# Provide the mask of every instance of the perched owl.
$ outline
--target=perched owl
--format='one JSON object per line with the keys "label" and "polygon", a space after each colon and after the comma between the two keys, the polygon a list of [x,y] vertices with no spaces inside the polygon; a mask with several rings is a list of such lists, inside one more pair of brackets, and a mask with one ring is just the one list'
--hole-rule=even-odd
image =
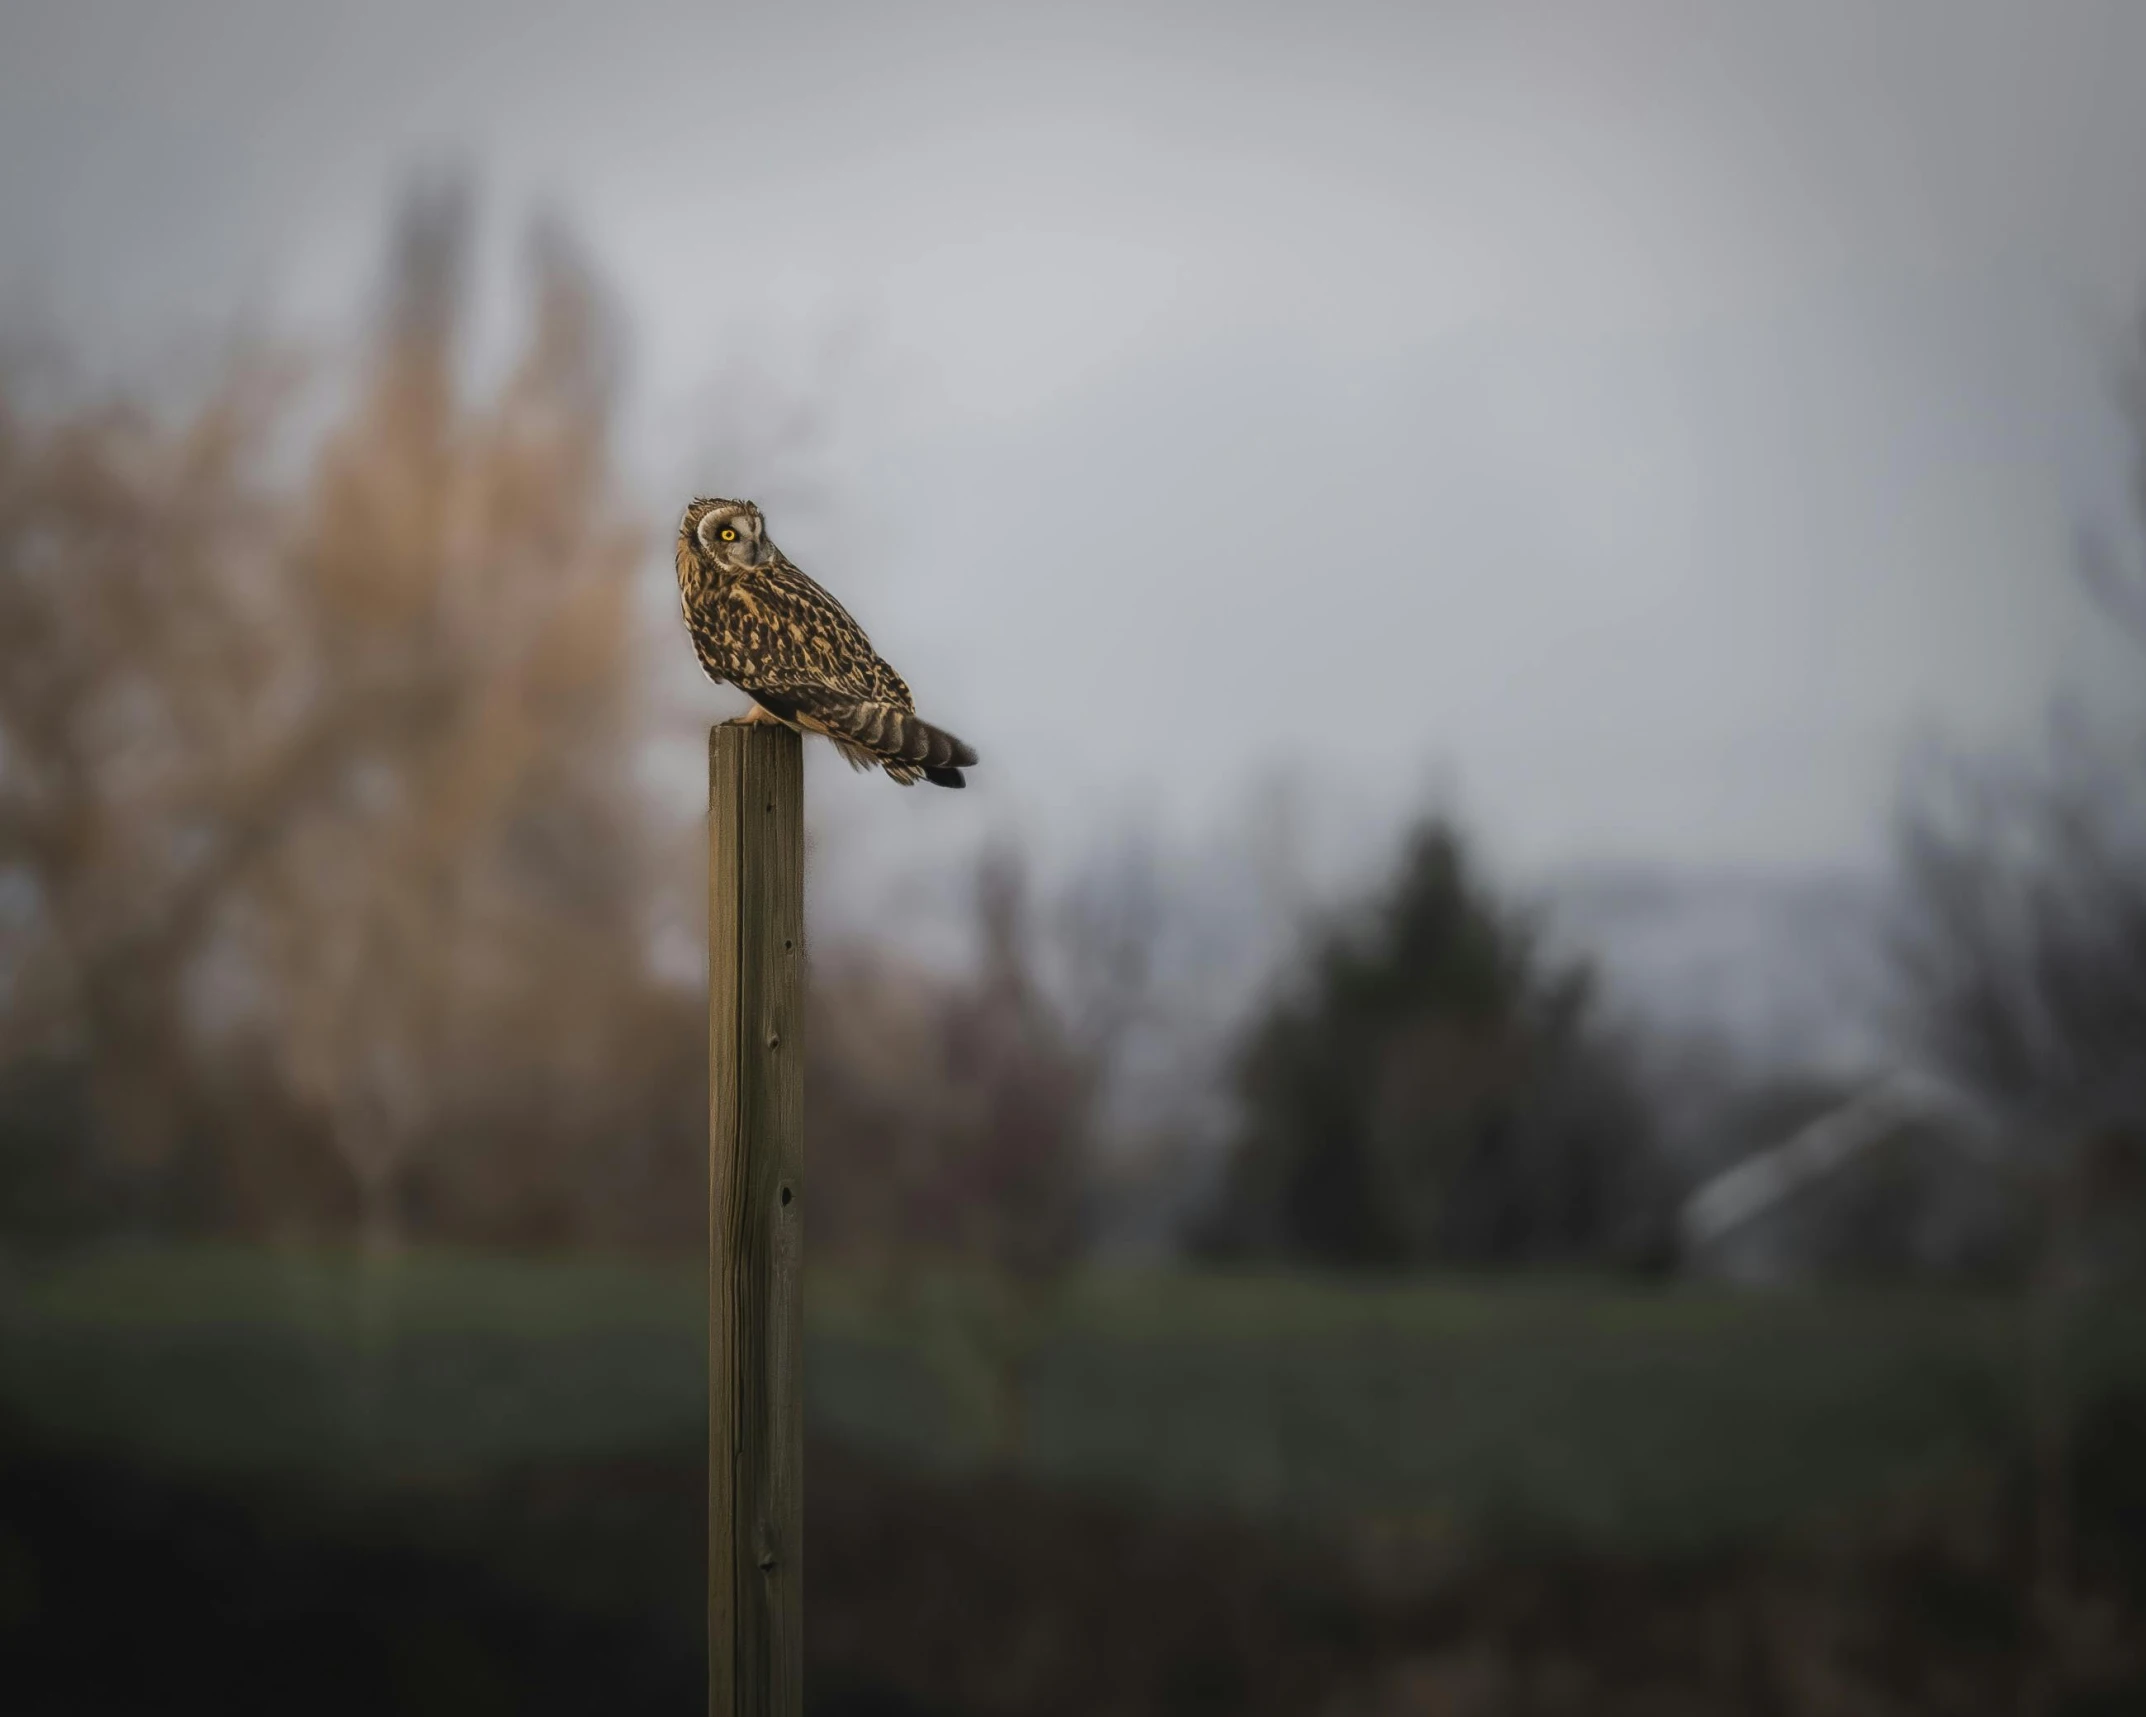
{"label": "perched owl", "polygon": [[875,651],[861,628],[833,597],[797,567],[767,538],[760,510],[750,501],[704,498],[693,501],[682,518],[676,549],[676,568],[684,617],[704,669],[712,679],[736,686],[754,700],[745,722],[770,720],[826,735],[859,770],[879,766],[900,785],[923,780],[951,789],[965,786],[962,769],[978,762],[972,747],[917,717],[909,687]]}

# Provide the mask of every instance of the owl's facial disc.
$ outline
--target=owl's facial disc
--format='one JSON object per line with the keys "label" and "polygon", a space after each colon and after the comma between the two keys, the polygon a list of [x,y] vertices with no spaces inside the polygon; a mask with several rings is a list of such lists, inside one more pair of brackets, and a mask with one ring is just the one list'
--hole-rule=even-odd
{"label": "owl's facial disc", "polygon": [[749,543],[749,522],[743,514],[717,508],[704,516],[698,525],[697,533],[702,549],[718,560],[737,558]]}

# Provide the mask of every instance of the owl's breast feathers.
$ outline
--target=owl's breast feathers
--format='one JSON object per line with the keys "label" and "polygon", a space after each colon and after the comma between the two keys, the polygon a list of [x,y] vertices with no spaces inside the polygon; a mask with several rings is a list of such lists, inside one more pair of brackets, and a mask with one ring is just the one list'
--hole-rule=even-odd
{"label": "owl's breast feathers", "polygon": [[702,665],[712,676],[738,686],[771,715],[828,736],[856,767],[883,766],[891,777],[906,784],[922,777],[950,787],[963,784],[958,770],[977,761],[973,748],[916,717],[911,691],[898,674],[877,655],[862,628],[830,594],[784,558],[750,569],[687,603],[687,618]]}

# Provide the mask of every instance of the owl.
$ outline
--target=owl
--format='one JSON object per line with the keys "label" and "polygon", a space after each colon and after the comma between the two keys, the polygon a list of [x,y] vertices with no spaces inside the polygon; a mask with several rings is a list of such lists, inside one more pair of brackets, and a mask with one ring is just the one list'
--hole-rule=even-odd
{"label": "owl", "polygon": [[963,768],[977,764],[977,753],[963,741],[917,717],[908,685],[874,650],[862,628],[832,596],[790,561],[766,534],[760,509],[750,501],[701,498],[686,508],[677,539],[676,568],[683,614],[702,666],[712,679],[737,686],[753,700],[744,722],[772,721],[826,735],[856,769],[881,768],[900,785],[926,781],[945,788],[964,788]]}

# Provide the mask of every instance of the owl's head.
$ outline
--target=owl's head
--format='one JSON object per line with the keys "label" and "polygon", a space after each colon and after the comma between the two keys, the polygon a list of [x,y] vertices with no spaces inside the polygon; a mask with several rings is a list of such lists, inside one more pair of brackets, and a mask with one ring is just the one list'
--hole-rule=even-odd
{"label": "owl's head", "polygon": [[705,498],[693,501],[681,521],[678,558],[681,577],[685,576],[689,558],[719,573],[736,572],[765,560],[769,549],[759,508],[751,501]]}

